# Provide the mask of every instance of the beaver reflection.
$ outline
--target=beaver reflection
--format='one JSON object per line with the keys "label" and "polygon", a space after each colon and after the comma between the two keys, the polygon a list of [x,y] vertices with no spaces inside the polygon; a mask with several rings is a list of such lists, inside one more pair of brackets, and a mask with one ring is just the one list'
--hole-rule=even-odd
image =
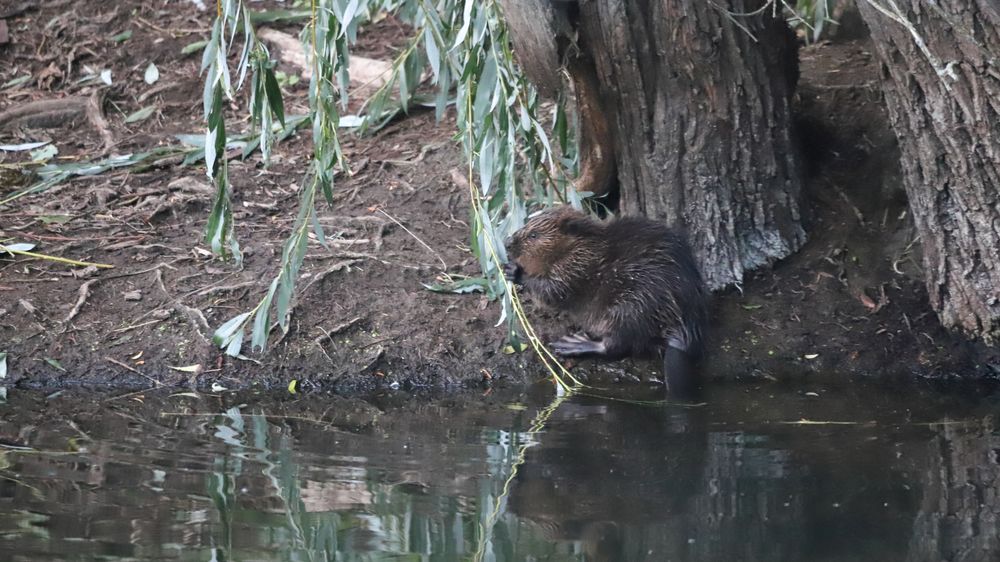
{"label": "beaver reflection", "polygon": [[[656,560],[669,553],[663,549],[685,544],[689,535],[685,527],[691,498],[699,492],[707,451],[707,434],[702,410],[623,405],[579,396],[563,404],[550,421],[538,445],[529,449],[525,463],[520,468],[509,501],[514,513],[539,525],[551,540],[581,540],[588,560],[637,560],[626,551],[633,551],[642,560],[650,550],[657,552]],[[679,524],[669,526],[670,536],[663,536],[664,522],[672,520]]]}

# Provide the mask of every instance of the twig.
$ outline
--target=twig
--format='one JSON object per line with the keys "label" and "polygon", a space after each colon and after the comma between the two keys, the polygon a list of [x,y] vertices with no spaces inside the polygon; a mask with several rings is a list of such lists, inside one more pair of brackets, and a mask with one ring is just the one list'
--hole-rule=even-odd
{"label": "twig", "polygon": [[163,321],[163,319],[156,319],[128,326],[122,328],[118,328],[113,330],[114,333],[123,333],[129,331],[149,325],[158,323]]}
{"label": "twig", "polygon": [[432,248],[395,218],[387,213],[383,209],[379,208],[378,211],[396,224],[434,255],[440,262],[442,271],[447,271],[448,267],[447,264],[437,251]]}
{"label": "twig", "polygon": [[332,342],[332,336],[321,327],[318,328],[323,332],[324,335],[314,339],[314,343],[328,360],[332,363],[334,363],[332,358],[325,350],[321,342],[323,338],[330,338]]}
{"label": "twig", "polygon": [[150,381],[157,387],[163,386],[163,383],[160,382],[130,366],[109,356],[104,357],[105,360],[143,377]]}
{"label": "twig", "polygon": [[875,0],[865,0],[867,4],[890,19],[903,26],[912,37],[915,44],[935,72],[945,89],[950,93],[953,85],[944,78],[949,78],[954,81],[958,81],[958,75],[953,71],[954,61],[945,64],[931,51],[913,23],[908,20],[897,5],[894,0],[885,0],[890,8],[881,5]]}
{"label": "twig", "polygon": [[835,190],[840,197],[852,210],[861,226],[865,226],[866,222],[863,214],[857,206],[855,206],[849,197],[839,186],[829,180],[827,183]]}
{"label": "twig", "polygon": [[[71,311],[63,321],[63,323],[68,323],[76,317],[85,303],[90,294],[90,287],[98,281],[105,281],[143,274],[153,271],[157,271],[163,267],[170,267],[170,264],[180,260],[179,259],[168,263],[160,263],[153,267],[139,271],[122,273],[105,277],[99,277],[88,281],[81,285],[78,291],[78,299]],[[91,266],[97,264],[87,264]]]}
{"label": "twig", "polygon": [[196,333],[204,339],[208,339],[202,331],[209,332],[211,331],[209,324],[201,311],[183,304],[179,300],[172,297],[166,288],[162,278],[161,272],[157,270],[156,279],[159,287],[171,304],[173,309],[180,314],[184,316]]}
{"label": "twig", "polygon": [[216,286],[211,286],[203,288],[194,292],[194,296],[206,296],[217,293],[224,292],[230,292],[249,287],[257,286],[257,281],[247,281],[230,285]]}
{"label": "twig", "polygon": [[391,335],[373,341],[355,348],[355,351],[360,351],[384,342],[393,340],[398,339],[399,335]]}
{"label": "twig", "polygon": [[78,298],[75,304],[69,313],[63,321],[64,324],[69,322],[77,316],[85,303],[90,294],[90,287],[100,279],[92,279],[85,282],[78,288]]}
{"label": "twig", "polygon": [[19,250],[10,248],[0,245],[0,252],[16,255],[21,255],[54,262],[85,267],[91,266],[101,268],[114,268],[114,265],[87,262],[32,252]]}
{"label": "twig", "polygon": [[343,332],[352,327],[365,318],[360,316],[359,316],[335,326],[328,331],[319,326],[319,328],[323,333],[325,335],[315,338],[314,343],[320,345],[325,338],[333,341],[332,336]]}
{"label": "twig", "polygon": [[349,270],[351,266],[357,263],[361,259],[349,259],[338,262],[325,270],[315,275],[313,279],[305,286],[300,294],[300,296],[305,294],[314,284],[323,280],[328,275],[332,273],[347,269]]}

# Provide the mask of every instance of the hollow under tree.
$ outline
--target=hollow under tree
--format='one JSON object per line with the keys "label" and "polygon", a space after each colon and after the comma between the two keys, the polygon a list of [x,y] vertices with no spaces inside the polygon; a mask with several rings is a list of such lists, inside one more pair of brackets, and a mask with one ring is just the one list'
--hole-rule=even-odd
{"label": "hollow under tree", "polygon": [[859,11],[869,28],[880,65],[882,86],[892,126],[900,144],[904,184],[923,250],[924,274],[930,301],[943,324],[994,342],[1000,337],[1000,8],[990,0],[940,0],[932,3],[919,0],[858,0]]}
{"label": "hollow under tree", "polygon": [[805,242],[799,204],[802,176],[797,145],[793,137],[791,99],[797,72],[794,37],[783,20],[775,16],[767,0],[733,0],[714,2],[699,0],[502,0],[503,7],[519,58],[528,76],[544,91],[557,89],[560,63],[564,64],[576,94],[581,124],[581,173],[576,188],[601,194],[617,183],[620,209],[624,214],[642,214],[685,229],[708,285],[714,289],[742,281],[745,272],[793,253]]}

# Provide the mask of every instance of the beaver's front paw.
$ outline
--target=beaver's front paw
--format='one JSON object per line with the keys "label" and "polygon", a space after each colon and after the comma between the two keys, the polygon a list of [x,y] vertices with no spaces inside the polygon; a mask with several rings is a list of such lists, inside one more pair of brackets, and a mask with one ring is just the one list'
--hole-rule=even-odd
{"label": "beaver's front paw", "polygon": [[578,333],[576,334],[564,336],[558,340],[551,343],[550,347],[555,354],[564,357],[569,357],[585,355],[603,355],[606,349],[603,340],[596,340],[584,333]]}
{"label": "beaver's front paw", "polygon": [[503,271],[506,279],[511,282],[517,284],[522,284],[523,269],[512,260],[504,265]]}

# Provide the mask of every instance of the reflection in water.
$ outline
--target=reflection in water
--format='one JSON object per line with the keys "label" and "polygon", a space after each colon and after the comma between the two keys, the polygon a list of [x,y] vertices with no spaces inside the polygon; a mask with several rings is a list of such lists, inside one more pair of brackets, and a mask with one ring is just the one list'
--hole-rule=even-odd
{"label": "reflection in water", "polygon": [[[548,399],[526,396],[465,403],[403,403],[379,408],[347,401],[283,402],[257,406],[224,405],[188,394],[158,397],[138,405],[19,395],[0,408],[0,465],[0,560],[469,560],[480,546],[486,560],[909,561],[913,562],[995,560],[1000,558],[1000,472],[995,400],[867,387],[826,390],[816,397],[801,390],[731,386],[711,389],[703,407],[647,406],[579,396],[560,403],[537,434],[528,429]],[[530,444],[506,495],[502,494],[524,444]]]}

